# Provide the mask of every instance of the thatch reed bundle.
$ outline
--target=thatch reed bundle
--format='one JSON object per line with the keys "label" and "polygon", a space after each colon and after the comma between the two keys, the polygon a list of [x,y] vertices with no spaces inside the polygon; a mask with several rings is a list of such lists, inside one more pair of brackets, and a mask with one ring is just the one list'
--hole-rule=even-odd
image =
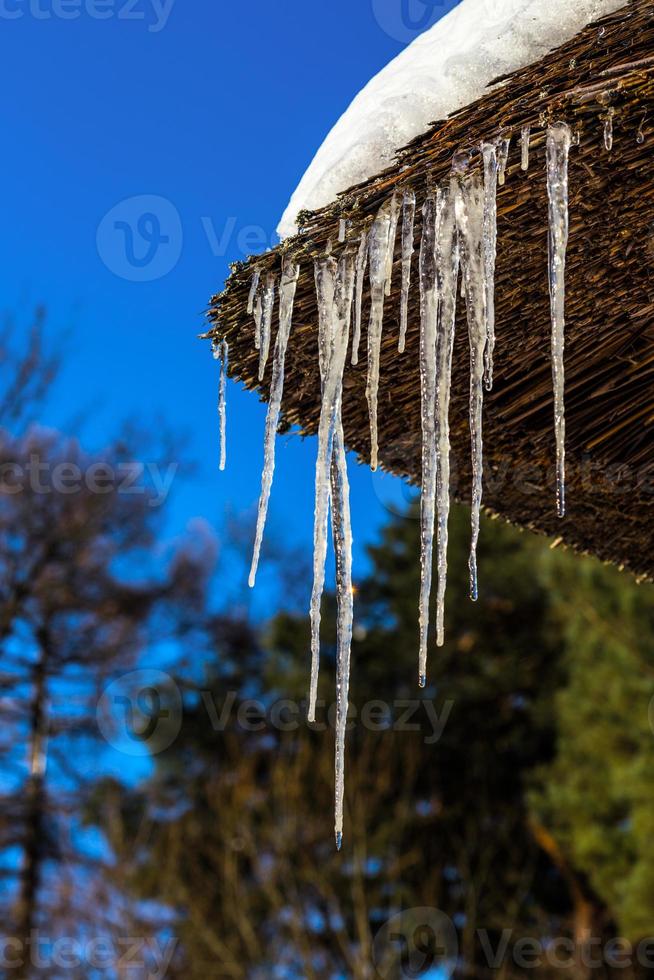
{"label": "thatch reed bundle", "polygon": [[[253,269],[280,271],[280,253],[291,251],[302,263],[287,363],[283,410],[284,424],[315,434],[320,409],[316,306],[312,260],[331,240],[336,248],[340,218],[348,218],[348,239],[354,242],[393,190],[411,186],[418,195],[418,213],[427,187],[448,179],[453,153],[467,149],[478,162],[480,141],[513,135],[506,182],[498,193],[498,254],[496,280],[497,338],[494,391],[485,397],[485,506],[490,512],[628,568],[643,577],[654,577],[654,10],[652,0],[637,0],[593,25],[537,63],[502,80],[485,97],[438,124],[399,153],[396,167],[342,195],[335,205],[302,217],[302,233],[272,252],[235,267],[224,292],[211,300],[209,337],[228,338],[231,358],[230,375],[267,397],[271,364],[261,386],[258,382],[253,320],[246,310]],[[545,178],[545,126],[562,118],[580,138],[570,157],[570,237],[567,278],[566,389],[568,473],[568,515],[557,519],[554,492],[554,447],[547,256],[547,198]],[[380,462],[385,469],[419,483],[421,462],[418,286],[414,272],[406,352],[398,356],[400,260],[398,239],[391,297],[386,303],[379,406]],[[470,449],[468,421],[469,360],[463,303],[458,318],[451,412],[455,496],[466,502],[470,495]],[[356,368],[346,365],[343,416],[347,446],[367,462],[370,446],[365,388],[367,367],[364,355]],[[531,126],[531,160],[528,172],[521,171],[518,138],[525,125]],[[611,152],[604,148],[604,121],[612,114],[614,138]],[[362,351],[365,347],[366,302]]]}

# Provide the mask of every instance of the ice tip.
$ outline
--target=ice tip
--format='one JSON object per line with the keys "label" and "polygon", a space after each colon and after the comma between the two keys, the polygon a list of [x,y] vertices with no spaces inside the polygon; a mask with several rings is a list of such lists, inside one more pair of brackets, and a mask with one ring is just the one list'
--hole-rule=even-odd
{"label": "ice tip", "polygon": [[425,688],[427,683],[427,679],[426,675],[420,675],[419,678],[419,686],[422,690],[423,689]]}
{"label": "ice tip", "polygon": [[255,572],[251,571],[249,575],[248,581],[248,585],[251,590],[255,587],[255,583],[256,577]]}
{"label": "ice tip", "polygon": [[341,850],[343,840],[343,836],[342,832],[338,831],[335,835],[335,840],[337,852]]}

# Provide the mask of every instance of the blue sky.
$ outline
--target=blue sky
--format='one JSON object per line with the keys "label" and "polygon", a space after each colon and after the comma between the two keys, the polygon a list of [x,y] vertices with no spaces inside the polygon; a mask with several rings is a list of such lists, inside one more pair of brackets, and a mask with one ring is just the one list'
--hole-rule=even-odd
{"label": "blue sky", "polygon": [[[4,81],[0,95],[4,135],[2,157],[3,213],[0,225],[0,270],[3,308],[26,320],[36,302],[48,306],[50,331],[55,343],[70,329],[64,372],[46,423],[64,427],[82,410],[82,441],[91,449],[103,446],[126,416],[154,426],[159,418],[189,435],[188,459],[200,465],[194,477],[175,482],[169,526],[174,534],[199,515],[218,528],[225,513],[253,512],[259,490],[264,410],[255,397],[229,385],[229,462],[226,474],[217,473],[216,367],[206,346],[196,340],[208,296],[222,287],[230,262],[269,241],[290,195],[326,133],[366,81],[453,4],[419,0],[248,0],[0,0],[0,36]],[[279,442],[277,471],[270,511],[272,528],[309,552],[312,531],[314,442],[288,436]],[[360,569],[363,545],[387,517],[386,497],[400,503],[404,492],[393,482],[352,466],[353,516]],[[153,271],[126,264],[127,234],[109,234],[118,219],[127,230],[141,208],[162,221],[141,226],[143,239],[134,238],[134,251],[147,258],[148,243],[168,237],[154,281],[130,281]]]}

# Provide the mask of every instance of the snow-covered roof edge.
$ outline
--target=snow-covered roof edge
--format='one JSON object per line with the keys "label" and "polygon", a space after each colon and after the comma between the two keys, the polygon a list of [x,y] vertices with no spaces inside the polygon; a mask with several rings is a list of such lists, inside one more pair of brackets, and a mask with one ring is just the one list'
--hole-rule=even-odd
{"label": "snow-covered roof edge", "polygon": [[297,232],[296,217],[303,210],[316,210],[334,201],[338,194],[392,165],[398,150],[427,129],[431,122],[442,119],[481,98],[493,80],[531,64],[572,38],[588,23],[623,6],[622,0],[507,0],[464,0],[410,45],[365,86],[328,135],[296,189],[277,229],[283,239]]}

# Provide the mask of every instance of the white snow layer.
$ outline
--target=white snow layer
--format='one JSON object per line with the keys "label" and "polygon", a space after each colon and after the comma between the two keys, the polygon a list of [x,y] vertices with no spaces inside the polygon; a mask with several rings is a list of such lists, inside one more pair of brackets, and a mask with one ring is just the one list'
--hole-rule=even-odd
{"label": "white snow layer", "polygon": [[518,70],[546,55],[552,49],[568,41],[588,23],[624,5],[625,0],[465,0],[419,37],[365,86],[328,135],[292,197],[277,229],[282,239],[297,232],[296,217],[304,209],[314,210],[333,202],[339,193],[392,165],[396,152],[438,120],[482,97],[493,78]]}

